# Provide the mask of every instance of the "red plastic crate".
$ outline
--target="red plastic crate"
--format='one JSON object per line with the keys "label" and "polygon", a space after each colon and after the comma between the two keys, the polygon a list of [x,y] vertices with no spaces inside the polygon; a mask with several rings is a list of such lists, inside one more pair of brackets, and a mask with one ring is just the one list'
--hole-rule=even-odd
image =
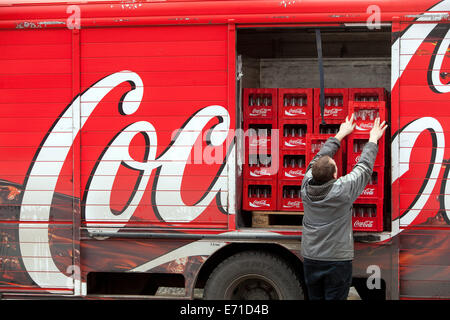
{"label": "red plastic crate", "polygon": [[276,153],[275,156],[263,154],[246,154],[247,159],[243,166],[243,175],[244,179],[249,180],[257,180],[261,179],[265,180],[270,179],[277,179],[279,164],[279,160],[278,153]]}
{"label": "red plastic crate", "polygon": [[253,211],[273,211],[277,209],[277,179],[267,180],[244,180],[243,193],[243,201],[242,205],[244,210]]}
{"label": "red plastic crate", "polygon": [[271,153],[272,143],[274,152],[278,150],[278,139],[273,140],[272,137],[273,130],[278,130],[278,127],[273,122],[273,120],[258,120],[254,119],[251,121],[244,121],[244,138],[245,148],[246,152],[251,153],[260,153],[267,154]]}
{"label": "red plastic crate", "polygon": [[277,117],[277,96],[277,89],[267,88],[243,88],[243,106],[244,120],[259,119],[270,119],[276,121]]}
{"label": "red plastic crate", "polygon": [[[307,135],[307,139],[306,162],[307,167],[311,161],[314,157],[320,150],[322,146],[330,137],[334,137],[336,135],[322,134],[314,134],[310,135]],[[341,143],[341,146],[336,153],[333,158],[335,161],[338,168],[338,177],[343,175],[345,172],[345,164],[343,156],[344,152],[344,149]]]}
{"label": "red plastic crate", "polygon": [[280,181],[279,179],[278,184],[278,211],[303,211],[303,205],[301,197],[301,182],[299,181],[294,182],[294,181],[289,182],[285,181]]}
{"label": "red plastic crate", "polygon": [[279,162],[278,179],[288,181],[302,181],[306,171],[306,151],[301,152],[289,151],[280,151],[279,158]]}
{"label": "red plastic crate", "polygon": [[[324,118],[326,122],[329,119],[336,119],[345,120],[348,113],[348,88],[326,88],[324,92],[325,96]],[[314,119],[322,119],[320,107],[320,89],[315,87],[314,92]]]}
{"label": "red plastic crate", "polygon": [[278,119],[300,119],[307,120],[313,118],[313,89],[284,88],[280,88],[278,91]]}
{"label": "red plastic crate", "polygon": [[349,91],[349,101],[386,101],[387,99],[387,93],[385,89],[383,88],[350,88]]}
{"label": "red plastic crate", "polygon": [[374,120],[378,117],[380,117],[380,122],[386,121],[386,109],[384,101],[378,102],[367,102],[351,101],[349,104],[349,114],[354,114],[354,120],[356,124],[355,131],[357,133],[369,133],[373,126]]}
{"label": "red plastic crate", "polygon": [[[353,133],[347,137],[347,163],[349,170],[358,162],[361,155],[363,149],[363,145],[368,142],[369,138],[369,134],[363,134]],[[385,137],[383,136],[378,142],[378,153],[375,161],[374,166],[384,166],[385,148]]]}
{"label": "red plastic crate", "polygon": [[280,141],[279,145],[281,150],[292,151],[292,150],[299,151],[304,151],[306,147],[306,135],[313,132],[313,124],[312,119],[308,120],[285,120],[279,119],[279,131]]}
{"label": "red plastic crate", "polygon": [[379,167],[374,167],[371,179],[369,181],[364,190],[358,198],[358,199],[363,200],[376,200],[384,198],[384,167]]}
{"label": "red plastic crate", "polygon": [[383,199],[373,200],[367,200],[357,199],[353,205],[352,212],[352,225],[354,231],[383,231]]}

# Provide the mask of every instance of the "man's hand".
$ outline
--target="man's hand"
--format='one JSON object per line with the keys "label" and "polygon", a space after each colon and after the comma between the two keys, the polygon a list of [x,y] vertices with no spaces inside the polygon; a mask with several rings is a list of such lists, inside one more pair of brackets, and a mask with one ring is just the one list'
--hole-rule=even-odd
{"label": "man's hand", "polygon": [[356,123],[353,123],[354,119],[354,114],[352,114],[350,118],[346,117],[345,122],[343,122],[340,126],[339,132],[336,134],[335,138],[341,141],[348,135],[352,133],[356,125]]}
{"label": "man's hand", "polygon": [[370,135],[369,142],[372,142],[377,143],[377,142],[383,135],[387,127],[386,121],[383,121],[380,125],[380,118],[376,118],[374,122],[374,125],[370,132]]}

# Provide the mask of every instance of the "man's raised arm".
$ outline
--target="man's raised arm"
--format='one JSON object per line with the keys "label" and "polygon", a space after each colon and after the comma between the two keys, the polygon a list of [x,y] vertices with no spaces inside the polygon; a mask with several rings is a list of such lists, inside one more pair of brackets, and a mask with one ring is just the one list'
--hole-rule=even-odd
{"label": "man's raised arm", "polygon": [[368,182],[372,174],[375,161],[378,151],[378,147],[377,142],[383,135],[387,127],[385,120],[380,125],[380,118],[375,118],[374,125],[370,132],[369,142],[364,147],[359,160],[353,168],[351,172],[341,178],[343,183],[347,183],[349,186],[349,190],[348,194],[352,202],[362,193]]}

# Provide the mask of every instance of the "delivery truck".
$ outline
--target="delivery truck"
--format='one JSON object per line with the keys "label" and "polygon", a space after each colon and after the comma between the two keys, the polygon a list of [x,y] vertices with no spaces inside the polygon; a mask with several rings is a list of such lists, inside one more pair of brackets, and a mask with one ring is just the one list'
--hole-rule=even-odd
{"label": "delivery truck", "polygon": [[179,288],[179,299],[309,299],[303,280],[301,248],[303,208],[299,193],[305,167],[329,136],[333,136],[346,115],[354,114],[358,125],[353,134],[346,138],[335,158],[341,175],[349,172],[358,159],[375,116],[386,119],[390,128],[381,142],[372,178],[351,211],[355,245],[352,284],[362,299],[450,299],[450,207],[449,174],[450,152],[446,144],[450,127],[449,0],[371,1],[361,0],[237,1],[49,1],[8,0],[0,3],[0,293],[2,298],[174,298],[161,293],[161,288]]}

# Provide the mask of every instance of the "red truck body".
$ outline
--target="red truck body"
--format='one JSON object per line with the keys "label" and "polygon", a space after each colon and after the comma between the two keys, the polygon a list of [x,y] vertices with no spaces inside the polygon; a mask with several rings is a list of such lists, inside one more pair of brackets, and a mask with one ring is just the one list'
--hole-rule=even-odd
{"label": "red truck body", "polygon": [[324,1],[110,1],[73,4],[57,3],[28,4],[16,0],[0,6],[0,292],[4,298],[22,296],[45,297],[49,295],[78,296],[96,295],[94,280],[98,285],[101,274],[118,278],[144,274],[158,280],[168,275],[181,280],[185,298],[193,298],[195,287],[202,287],[216,266],[230,257],[246,250],[276,252],[295,269],[301,270],[301,228],[258,229],[240,226],[242,174],[237,158],[241,145],[239,132],[242,111],[238,108],[236,36],[241,28],[294,28],[354,25],[363,24],[371,17],[368,6],[377,5],[380,10],[380,23],[391,27],[390,137],[386,141],[392,158],[384,167],[390,173],[389,218],[382,232],[355,232],[354,278],[370,279],[372,265],[380,267],[384,296],[389,299],[450,298],[450,228],[448,180],[450,152],[446,144],[450,123],[448,74],[450,67],[448,52],[450,37],[448,14],[450,1],[425,0],[399,1]]}

